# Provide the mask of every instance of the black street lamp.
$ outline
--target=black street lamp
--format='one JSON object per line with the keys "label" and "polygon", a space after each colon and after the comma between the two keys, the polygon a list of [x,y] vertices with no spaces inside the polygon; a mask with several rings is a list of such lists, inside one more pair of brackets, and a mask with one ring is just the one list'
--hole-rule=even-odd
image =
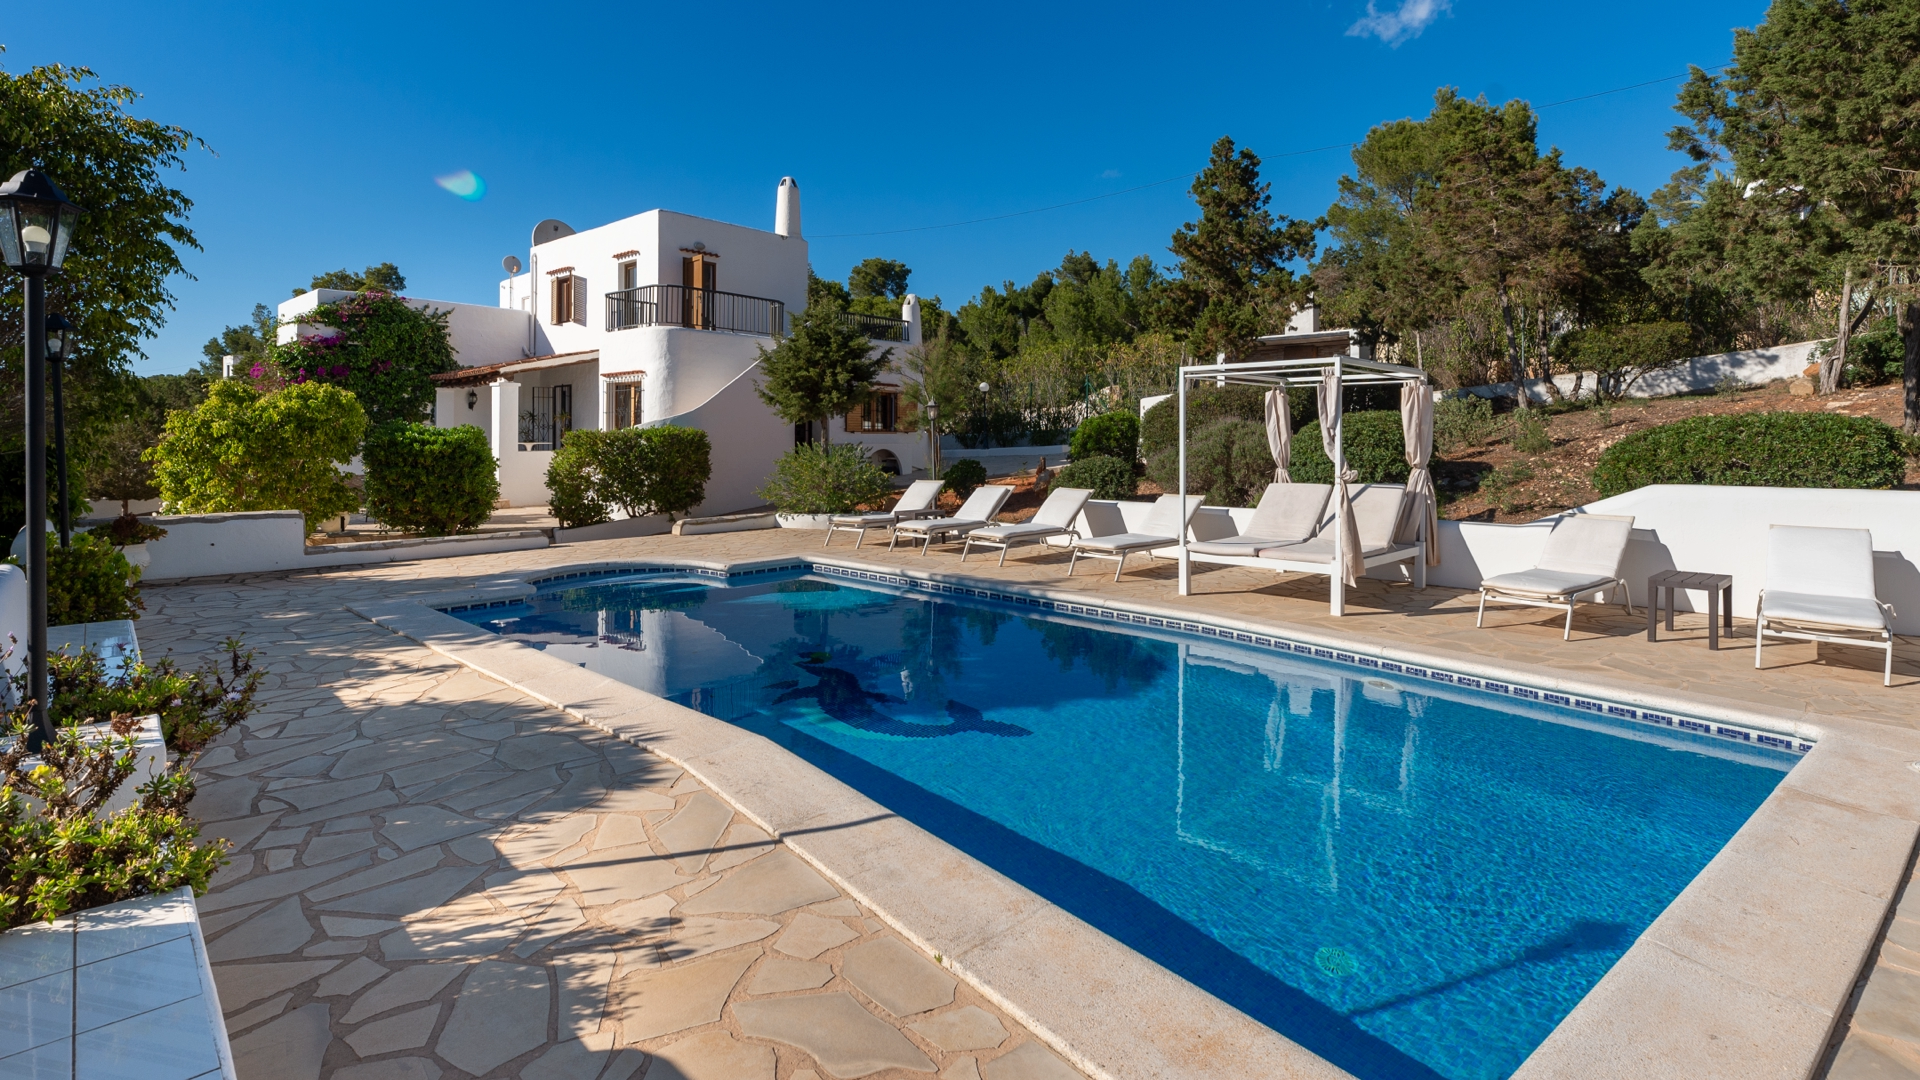
{"label": "black street lamp", "polygon": [[46,176],[36,170],[22,170],[0,187],[0,261],[25,277],[25,400],[27,420],[26,445],[26,527],[28,534],[29,619],[29,684],[33,725],[42,740],[51,741],[55,734],[47,708],[48,691],[47,630],[46,470],[45,361],[46,349],[45,276],[61,270],[81,209],[69,202]]}
{"label": "black street lamp", "polygon": [[63,389],[63,369],[72,351],[74,327],[62,314],[57,313],[47,316],[46,358],[51,368],[55,462],[59,528],[62,550],[70,548],[71,532],[68,473],[68,464]]}

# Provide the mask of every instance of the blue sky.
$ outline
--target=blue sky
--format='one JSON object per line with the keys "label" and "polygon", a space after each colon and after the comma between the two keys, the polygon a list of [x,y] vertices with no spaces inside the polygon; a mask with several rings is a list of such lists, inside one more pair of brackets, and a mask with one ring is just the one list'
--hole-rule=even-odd
{"label": "blue sky", "polygon": [[[413,295],[493,304],[503,254],[522,254],[535,221],[554,216],[583,229],[657,206],[770,229],[778,177],[797,177],[815,269],[832,278],[868,255],[901,259],[914,269],[913,289],[956,306],[984,284],[1029,280],[1071,248],[1122,260],[1145,251],[1166,263],[1168,234],[1192,215],[1185,180],[1041,213],[951,228],[923,229],[1118,192],[1200,168],[1213,140],[1226,133],[1263,156],[1276,210],[1302,218],[1322,213],[1349,161],[1344,150],[1296,153],[1359,139],[1373,123],[1427,113],[1436,86],[1540,105],[1727,62],[1733,29],[1764,18],[1759,0],[1571,5],[1462,0],[1175,5],[1125,2],[1095,5],[495,4],[318,5],[91,3],[78,21],[67,4],[14,5],[0,34],[7,71],[53,61],[82,66],[143,93],[141,113],[189,128],[209,142],[174,179],[197,203],[190,222],[205,250],[188,253],[176,308],[137,371],[181,371],[199,361],[202,341],[322,270],[397,261]],[[1544,110],[1541,137],[1612,183],[1651,191],[1682,162],[1664,147],[1676,81]],[[468,202],[436,186],[433,178],[464,168],[485,179],[485,197]]]}

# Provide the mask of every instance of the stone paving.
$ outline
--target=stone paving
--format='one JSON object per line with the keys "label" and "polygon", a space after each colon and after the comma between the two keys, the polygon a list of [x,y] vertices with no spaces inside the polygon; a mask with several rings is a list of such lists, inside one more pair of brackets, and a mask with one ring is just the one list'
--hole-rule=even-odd
{"label": "stone paving", "polygon": [[[354,1080],[479,1076],[810,1080],[867,1076],[1007,1079],[1079,1076],[994,1005],[940,968],[678,770],[345,612],[349,601],[442,591],[549,566],[652,556],[719,562],[821,552],[818,533],[774,531],[597,542],[544,550],[149,588],[143,649],[195,654],[242,629],[273,671],[262,714],[202,758],[199,811],[238,853],[201,905],[243,1078],[333,1076]],[[1754,672],[1746,627],[1721,652],[1707,652],[1700,617],[1681,616],[1681,634],[1645,643],[1643,622],[1612,609],[1582,607],[1566,643],[1551,612],[1501,611],[1476,631],[1470,595],[1366,581],[1351,592],[1345,620],[1326,615],[1326,579],[1219,567],[1195,574],[1196,596],[1177,597],[1170,564],[1065,578],[1063,554],[1018,552],[1005,567],[835,544],[836,555],[1335,631],[1363,642],[1414,645],[1477,660],[1510,660],[1805,716],[1835,715],[1912,730],[1920,720],[1920,650],[1906,640],[1896,653],[1894,689],[1881,688],[1875,654],[1840,646],[1770,645],[1766,672]],[[1920,901],[1909,898],[1887,939],[1831,1076],[1920,1076]]]}
{"label": "stone paving", "polygon": [[805,1080],[919,1076],[955,1080],[1054,1080],[1080,1076],[1007,1016],[678,769],[342,611],[328,594],[269,579],[249,585],[152,588],[141,629],[146,652],[191,655],[233,628],[244,630],[271,672],[260,713],[201,757],[195,811],[236,853],[199,905],[241,1080],[423,1080],[512,1076],[530,1080]]}

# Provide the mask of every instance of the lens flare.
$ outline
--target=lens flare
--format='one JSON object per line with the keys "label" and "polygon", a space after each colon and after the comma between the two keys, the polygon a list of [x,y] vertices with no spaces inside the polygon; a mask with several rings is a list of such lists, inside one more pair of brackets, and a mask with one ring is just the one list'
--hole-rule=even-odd
{"label": "lens flare", "polygon": [[467,201],[477,201],[485,196],[487,189],[485,181],[471,170],[464,169],[436,177],[435,184]]}

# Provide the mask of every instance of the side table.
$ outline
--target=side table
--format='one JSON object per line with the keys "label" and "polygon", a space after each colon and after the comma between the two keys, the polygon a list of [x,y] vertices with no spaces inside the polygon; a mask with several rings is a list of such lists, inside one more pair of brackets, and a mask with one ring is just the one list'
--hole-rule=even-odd
{"label": "side table", "polygon": [[1722,625],[1731,632],[1732,575],[1670,570],[1652,575],[1647,582],[1647,638],[1649,642],[1657,641],[1657,624],[1660,607],[1660,590],[1666,590],[1666,630],[1674,632],[1674,595],[1676,591],[1700,590],[1707,593],[1709,650],[1717,650],[1719,634]]}

